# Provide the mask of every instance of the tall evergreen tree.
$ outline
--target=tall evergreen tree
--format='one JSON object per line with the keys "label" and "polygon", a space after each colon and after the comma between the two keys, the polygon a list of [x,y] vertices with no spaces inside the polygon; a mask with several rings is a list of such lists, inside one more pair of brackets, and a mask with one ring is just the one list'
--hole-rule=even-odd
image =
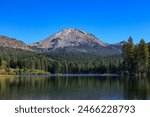
{"label": "tall evergreen tree", "polygon": [[148,73],[150,76],[150,43],[148,43],[148,48],[149,54],[148,67]]}
{"label": "tall evergreen tree", "polygon": [[134,45],[132,37],[130,36],[127,43],[124,44],[123,49],[123,54],[125,67],[127,68],[130,73],[131,73],[135,70],[133,70],[134,68]]}
{"label": "tall evergreen tree", "polygon": [[135,45],[134,50],[134,70],[133,68],[134,72],[134,73],[138,73],[138,68],[137,70],[138,66],[138,45]]}
{"label": "tall evergreen tree", "polygon": [[144,73],[148,72],[147,71],[148,66],[148,62],[149,54],[147,45],[143,39],[141,39],[138,50],[138,71],[143,74]]}

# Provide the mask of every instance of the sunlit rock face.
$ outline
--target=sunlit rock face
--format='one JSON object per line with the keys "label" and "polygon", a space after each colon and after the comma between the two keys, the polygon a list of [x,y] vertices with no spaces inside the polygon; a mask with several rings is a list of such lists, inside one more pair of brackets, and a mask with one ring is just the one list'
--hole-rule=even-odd
{"label": "sunlit rock face", "polygon": [[7,47],[16,49],[20,49],[24,50],[33,51],[28,45],[21,41],[19,41],[13,38],[11,38],[4,36],[0,36],[0,47]]}
{"label": "sunlit rock face", "polygon": [[74,52],[72,51],[89,52],[104,52],[104,53],[109,51],[114,53],[118,53],[119,51],[113,46],[100,40],[92,34],[87,32],[83,31],[73,28],[68,28],[70,29],[65,29],[60,31],[41,41],[30,45],[33,49],[43,52],[54,51],[54,50],[69,51]]}

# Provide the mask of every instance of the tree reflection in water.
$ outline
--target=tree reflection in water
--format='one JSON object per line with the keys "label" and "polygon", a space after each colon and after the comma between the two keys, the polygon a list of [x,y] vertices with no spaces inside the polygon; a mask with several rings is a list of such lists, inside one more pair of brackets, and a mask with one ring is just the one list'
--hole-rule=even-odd
{"label": "tree reflection in water", "polygon": [[30,99],[35,100],[37,99],[42,100],[59,100],[57,99],[66,100],[66,99],[73,100],[71,99],[78,100],[108,100],[106,99],[115,100],[126,100],[143,99],[145,100],[150,99],[150,79],[148,78],[137,78],[123,77],[115,76],[117,77],[98,76],[94,77],[86,75],[88,76],[86,77],[82,77],[78,76],[74,77],[61,76],[57,77],[58,76],[53,77],[49,76],[30,76],[10,77],[6,76],[8,77],[1,76],[0,79],[0,99],[7,99],[16,100],[21,99],[21,100],[25,99],[30,100]]}

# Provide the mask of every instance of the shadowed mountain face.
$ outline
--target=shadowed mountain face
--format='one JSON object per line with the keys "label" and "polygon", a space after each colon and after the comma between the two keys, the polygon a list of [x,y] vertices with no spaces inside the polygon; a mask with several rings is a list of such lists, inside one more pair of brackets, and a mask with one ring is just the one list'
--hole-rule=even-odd
{"label": "shadowed mountain face", "polygon": [[0,47],[7,47],[16,49],[20,49],[24,50],[33,51],[28,45],[21,41],[19,41],[13,38],[11,38],[4,36],[0,36]]}
{"label": "shadowed mountain face", "polygon": [[101,54],[105,53],[106,54],[117,54],[121,53],[121,51],[118,47],[114,46],[111,45],[104,42],[103,42],[97,38],[93,35],[84,31],[80,31],[80,30],[74,28],[70,28],[70,29],[61,30],[61,31],[52,35],[44,40],[30,45],[33,49],[39,52],[47,52],[56,51],[60,51],[75,52],[73,51],[80,52],[93,52],[97,53],[97,52]]}

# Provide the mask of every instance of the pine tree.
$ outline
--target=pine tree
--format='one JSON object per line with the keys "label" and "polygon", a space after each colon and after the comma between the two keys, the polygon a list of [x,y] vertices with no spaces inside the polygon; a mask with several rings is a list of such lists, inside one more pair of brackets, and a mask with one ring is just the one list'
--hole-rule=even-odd
{"label": "pine tree", "polygon": [[135,45],[134,50],[134,73],[138,73],[138,68],[137,70],[138,66],[138,45]]}
{"label": "pine tree", "polygon": [[143,74],[147,72],[148,64],[148,62],[149,54],[147,45],[143,39],[141,39],[138,50],[138,71]]}
{"label": "pine tree", "polygon": [[134,67],[134,45],[132,37],[130,36],[127,43],[124,44],[123,49],[123,54],[124,62],[125,66],[130,73],[133,73],[134,69],[133,71]]}
{"label": "pine tree", "polygon": [[148,67],[148,73],[150,76],[150,44],[149,42],[148,47],[149,54]]}

